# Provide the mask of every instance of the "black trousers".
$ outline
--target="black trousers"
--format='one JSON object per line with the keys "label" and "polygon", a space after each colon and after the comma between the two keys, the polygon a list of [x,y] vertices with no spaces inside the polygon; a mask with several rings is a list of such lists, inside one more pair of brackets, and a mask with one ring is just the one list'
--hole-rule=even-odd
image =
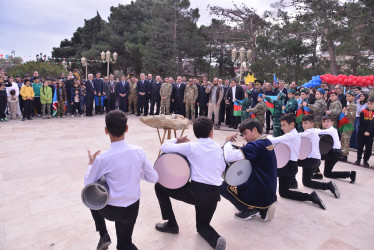
{"label": "black trousers", "polygon": [[119,110],[124,111],[122,112],[127,112],[127,101],[128,97],[127,96],[123,97],[119,96],[118,97]]}
{"label": "black trousers", "polygon": [[24,101],[25,100],[23,100],[21,95],[19,95],[19,100],[20,110],[23,115]]}
{"label": "black trousers", "polygon": [[227,189],[228,185],[226,182],[223,182],[221,186],[221,196],[223,197],[229,201],[240,211],[242,211],[249,208],[249,207],[242,203],[235,197],[230,193],[229,193]]}
{"label": "black trousers", "polygon": [[349,178],[351,174],[350,172],[346,171],[332,171],[336,163],[337,162],[338,162],[341,156],[341,150],[339,149],[332,149],[328,154],[324,155],[322,155],[322,160],[325,160],[324,176],[330,178]]}
{"label": "black trousers", "polygon": [[266,131],[269,131],[271,127],[270,123],[271,119],[271,113],[270,111],[266,111]]}
{"label": "black trousers", "polygon": [[115,106],[116,101],[115,96],[114,94],[109,94],[108,96],[107,94],[106,105],[106,111],[107,113],[111,111],[111,110],[115,110],[116,107]]}
{"label": "black trousers", "polygon": [[197,232],[215,249],[217,241],[220,236],[210,224],[212,218],[217,206],[217,203],[220,199],[220,186],[214,186],[191,181],[181,188],[177,189],[167,189],[157,182],[155,186],[156,195],[158,199],[161,210],[162,218],[165,220],[175,220],[175,216],[171,205],[170,197],[195,206],[196,216],[196,224]]}
{"label": "black trousers", "polygon": [[143,110],[144,114],[144,115],[148,115],[148,101],[149,101],[147,96],[146,94],[144,95],[138,95],[138,102],[137,106],[138,110],[138,114],[141,114],[141,110]]}
{"label": "black trousers", "polygon": [[69,113],[70,110],[72,113],[72,108],[74,107],[71,107],[75,104],[71,105],[70,101],[71,99],[71,94],[67,94],[70,93],[71,93],[71,89],[66,89],[66,99],[68,100],[67,102],[66,109],[66,113]]}
{"label": "black trousers", "polygon": [[199,116],[204,116],[206,117],[208,113],[208,104],[206,103],[199,103]]}
{"label": "black trousers", "polygon": [[224,99],[223,99],[220,104],[219,117],[219,123],[217,124],[220,124],[225,121],[225,103]]}
{"label": "black trousers", "polygon": [[79,102],[74,102],[73,106],[72,104],[71,107],[71,114],[73,115],[77,115],[79,113],[81,116],[82,112],[81,107],[81,103]]}
{"label": "black trousers", "polygon": [[25,100],[23,101],[24,103],[24,107],[23,118],[30,118],[32,113],[33,107],[33,101],[31,100]]}
{"label": "black trousers", "polygon": [[4,95],[0,95],[0,119],[6,118],[6,114],[5,113],[7,105],[7,96],[6,94]]}
{"label": "black trousers", "polygon": [[185,105],[185,104],[182,99],[180,102],[179,100],[175,100],[174,108],[174,112],[175,114],[179,114],[183,116],[186,116]]}
{"label": "black trousers", "polygon": [[93,104],[94,96],[88,95],[86,95],[86,116],[92,116],[93,106]]}
{"label": "black trousers", "polygon": [[40,115],[42,111],[41,108],[41,104],[40,97],[34,97],[33,106],[34,104],[35,111],[38,112],[36,113]]}
{"label": "black trousers", "polygon": [[151,99],[150,111],[150,115],[154,115],[154,109],[155,103],[156,105],[156,112],[155,114],[158,115],[159,115],[160,111],[160,107],[161,99]]}
{"label": "black trousers", "polygon": [[359,131],[358,134],[358,139],[357,156],[357,160],[361,160],[364,146],[365,146],[364,161],[368,161],[370,157],[372,152],[373,140],[373,136],[371,133],[370,136],[366,136],[364,135],[364,131]]}
{"label": "black trousers", "polygon": [[306,159],[298,161],[298,165],[302,167],[303,167],[302,172],[302,181],[304,186],[309,187],[315,189],[327,190],[328,188],[328,184],[324,182],[320,182],[312,180],[311,178],[316,170],[320,167],[321,160],[312,158],[306,158]]}
{"label": "black trousers", "polygon": [[139,200],[128,207],[119,207],[108,205],[100,210],[91,210],[92,216],[95,222],[96,230],[97,232],[107,231],[106,226],[105,219],[116,222],[115,223],[117,239],[117,249],[125,250],[130,249],[138,249],[132,243],[132,236],[135,223],[138,215],[139,205]]}
{"label": "black trousers", "polygon": [[197,105],[197,101],[195,104],[195,118],[194,116],[195,120],[198,116],[199,114],[199,106]]}
{"label": "black trousers", "polygon": [[283,168],[279,168],[278,170],[279,186],[279,194],[281,197],[300,201],[311,201],[311,195],[309,194],[296,191],[293,191],[289,189],[290,184],[293,182],[298,171],[298,166],[296,161],[289,161]]}

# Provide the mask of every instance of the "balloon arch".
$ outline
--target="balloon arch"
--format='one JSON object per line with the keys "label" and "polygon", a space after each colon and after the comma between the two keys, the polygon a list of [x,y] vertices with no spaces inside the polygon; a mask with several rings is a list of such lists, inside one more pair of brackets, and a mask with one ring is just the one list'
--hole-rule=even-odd
{"label": "balloon arch", "polygon": [[312,87],[316,87],[320,86],[322,82],[329,84],[335,85],[340,84],[347,87],[352,86],[357,86],[366,87],[372,85],[374,85],[374,75],[365,76],[341,75],[343,74],[338,75],[324,74],[325,75],[321,75],[313,76],[311,80],[308,82],[302,85],[302,86],[307,88]]}

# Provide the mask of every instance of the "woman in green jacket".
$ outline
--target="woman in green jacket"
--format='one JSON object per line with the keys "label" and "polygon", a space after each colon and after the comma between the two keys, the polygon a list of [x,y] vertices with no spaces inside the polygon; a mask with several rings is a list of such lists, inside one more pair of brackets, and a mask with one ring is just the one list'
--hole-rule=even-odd
{"label": "woman in green jacket", "polygon": [[[48,82],[46,80],[43,84],[43,85],[40,90],[40,99],[42,106],[42,119],[46,119],[46,118],[50,119],[52,117],[50,116],[51,112],[52,96],[52,89],[48,86]],[[47,107],[47,115],[45,115],[45,110]]]}

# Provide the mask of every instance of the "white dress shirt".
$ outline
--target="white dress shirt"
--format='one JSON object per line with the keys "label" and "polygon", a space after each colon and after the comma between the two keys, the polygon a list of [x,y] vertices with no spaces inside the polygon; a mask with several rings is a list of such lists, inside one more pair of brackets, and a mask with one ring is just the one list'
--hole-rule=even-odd
{"label": "white dress shirt", "polygon": [[109,150],[97,156],[93,164],[88,166],[88,170],[84,180],[84,185],[92,184],[104,176],[109,187],[109,200],[108,204],[121,207],[126,207],[136,202],[140,197],[140,178],[155,184],[158,180],[158,176],[156,172],[146,156],[144,150],[139,146],[128,144],[124,140],[112,143]]}
{"label": "white dress shirt", "polygon": [[245,159],[245,158],[242,151],[239,149],[234,149],[232,145],[232,142],[228,141],[230,142],[226,142],[224,146],[224,159],[228,162],[234,162]]}
{"label": "white dress shirt", "polygon": [[331,135],[333,139],[333,149],[341,149],[341,144],[340,142],[338,133],[336,129],[332,126],[328,129],[323,129],[325,130],[317,129],[316,130],[319,135],[326,134]]}
{"label": "white dress shirt", "polygon": [[293,129],[288,133],[278,137],[268,136],[267,138],[273,143],[271,144],[283,143],[287,145],[290,149],[290,160],[293,161],[298,161],[299,152],[300,146],[300,137],[296,129]]}
{"label": "white dress shirt", "polygon": [[310,128],[299,134],[301,138],[302,137],[306,137],[309,138],[312,144],[312,149],[311,153],[306,157],[308,158],[321,159],[321,156],[319,146],[319,138],[320,140],[318,133],[314,128]]}
{"label": "white dress shirt", "polygon": [[233,87],[232,88],[232,102],[235,102],[235,98],[237,97],[235,97],[236,91],[236,86],[235,86]]}
{"label": "white dress shirt", "polygon": [[190,163],[191,175],[191,180],[202,183],[210,185],[220,186],[222,183],[222,174],[226,166],[224,161],[222,149],[215,141],[210,138],[199,138],[197,142],[182,143],[176,144],[177,140],[178,139],[174,138],[166,141],[161,147],[161,150],[165,153],[178,153],[186,156]]}

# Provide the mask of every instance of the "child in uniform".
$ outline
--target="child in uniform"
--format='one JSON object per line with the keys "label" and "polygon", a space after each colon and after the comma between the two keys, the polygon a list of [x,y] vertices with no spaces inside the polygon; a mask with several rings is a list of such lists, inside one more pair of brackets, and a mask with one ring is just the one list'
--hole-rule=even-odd
{"label": "child in uniform", "polygon": [[[353,90],[349,90],[346,94],[347,106],[342,109],[342,111],[346,116],[351,124],[353,128],[356,115],[357,105],[356,107],[355,98],[356,94]],[[343,131],[341,135],[342,155],[341,159],[339,160],[345,162],[347,161],[347,157],[349,153],[349,148],[350,140],[353,130],[349,130],[351,131]]]}

